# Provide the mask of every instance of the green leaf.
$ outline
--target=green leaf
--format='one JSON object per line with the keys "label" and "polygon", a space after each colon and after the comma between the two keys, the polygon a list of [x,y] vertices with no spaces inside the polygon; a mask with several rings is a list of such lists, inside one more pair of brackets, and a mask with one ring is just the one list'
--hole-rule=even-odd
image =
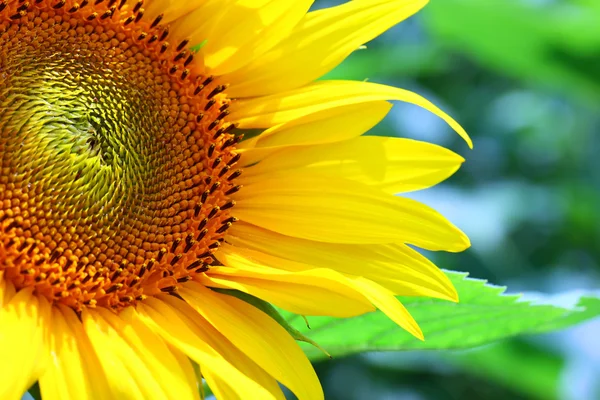
{"label": "green leaf", "polygon": [[[468,274],[453,272],[446,272],[458,291],[460,298],[459,304],[435,299],[421,298],[400,298],[420,325],[425,335],[425,342],[418,341],[398,327],[381,312],[368,313],[360,317],[345,319],[339,319],[328,317],[310,317],[311,330],[304,324],[303,317],[286,312],[281,313],[301,333],[318,343],[334,357],[366,351],[387,350],[450,349],[461,349],[470,348],[517,335],[543,333],[568,327],[600,315],[600,298],[582,296],[576,307],[564,308],[551,305],[534,304],[520,300],[520,295],[504,295],[505,288],[489,285],[485,281],[466,278]],[[311,359],[316,360],[324,357],[321,353],[310,347],[305,347],[305,351]]]}

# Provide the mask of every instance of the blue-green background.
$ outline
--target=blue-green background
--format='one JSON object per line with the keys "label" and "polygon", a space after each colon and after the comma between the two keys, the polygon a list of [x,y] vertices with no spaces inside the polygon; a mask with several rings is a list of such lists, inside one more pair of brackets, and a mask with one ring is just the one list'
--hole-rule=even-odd
{"label": "blue-green background", "polygon": [[[428,97],[458,120],[472,136],[476,147],[472,151],[438,118],[414,106],[397,104],[384,122],[375,129],[374,134],[416,138],[444,145],[463,155],[468,161],[454,177],[436,188],[410,195],[441,211],[471,237],[473,247],[463,254],[431,254],[441,268],[470,272],[472,276],[510,287],[509,292],[539,292],[557,294],[557,304],[570,304],[574,291],[600,289],[600,0],[432,0],[424,10],[358,51],[327,78],[365,80],[406,88]],[[596,320],[560,333],[509,341],[466,352],[369,354],[316,364],[328,399],[418,400],[441,399],[551,399],[600,400],[600,321]],[[317,1],[315,8],[339,4],[343,1]]]}

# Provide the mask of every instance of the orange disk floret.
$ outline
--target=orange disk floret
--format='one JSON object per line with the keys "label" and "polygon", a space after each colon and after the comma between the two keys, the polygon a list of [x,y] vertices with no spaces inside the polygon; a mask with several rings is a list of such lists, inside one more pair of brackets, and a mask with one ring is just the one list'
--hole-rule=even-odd
{"label": "orange disk floret", "polygon": [[229,101],[224,93],[226,86],[216,84],[210,76],[204,76],[186,39],[169,42],[168,26],[160,25],[161,15],[149,22],[143,17],[143,1],[111,0],[51,0],[12,1],[0,1],[0,270],[18,289],[33,286],[37,293],[78,310],[86,306],[102,306],[118,309],[154,294],[174,291],[179,284],[208,269],[227,229],[237,220],[230,214],[235,203],[229,197],[239,190],[236,145],[241,138],[233,135],[234,124],[227,121]]}

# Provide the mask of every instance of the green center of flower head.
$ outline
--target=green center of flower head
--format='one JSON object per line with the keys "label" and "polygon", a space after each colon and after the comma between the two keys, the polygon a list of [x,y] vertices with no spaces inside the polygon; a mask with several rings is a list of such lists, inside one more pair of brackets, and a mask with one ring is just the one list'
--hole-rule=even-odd
{"label": "green center of flower head", "polygon": [[174,291],[179,283],[208,268],[227,228],[236,220],[229,213],[235,202],[229,197],[239,189],[234,180],[241,172],[233,168],[240,157],[233,152],[237,139],[229,133],[234,125],[226,121],[229,100],[221,93],[225,88],[195,70],[194,55],[186,49],[187,40],[170,46],[168,28],[160,25],[160,18],[145,22],[139,2],[129,7],[126,1],[71,2],[62,0],[0,3],[0,265],[0,270],[19,289],[30,287],[53,302],[61,302],[76,309],[86,306],[123,307],[154,293]]}

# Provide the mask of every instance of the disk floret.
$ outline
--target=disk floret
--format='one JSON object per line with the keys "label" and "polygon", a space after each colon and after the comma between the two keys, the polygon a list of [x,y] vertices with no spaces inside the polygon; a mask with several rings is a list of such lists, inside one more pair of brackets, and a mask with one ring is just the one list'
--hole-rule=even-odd
{"label": "disk floret", "polygon": [[118,309],[157,293],[175,291],[180,284],[207,270],[228,228],[237,220],[230,214],[235,203],[230,197],[241,188],[235,182],[241,171],[235,167],[240,157],[234,148],[240,138],[232,135],[235,125],[228,120],[227,88],[205,75],[186,39],[170,44],[169,27],[161,24],[162,13],[150,20],[144,16],[143,1],[5,1],[0,4],[0,268],[18,289],[30,287],[53,302],[60,302],[74,308],[101,306]]}

